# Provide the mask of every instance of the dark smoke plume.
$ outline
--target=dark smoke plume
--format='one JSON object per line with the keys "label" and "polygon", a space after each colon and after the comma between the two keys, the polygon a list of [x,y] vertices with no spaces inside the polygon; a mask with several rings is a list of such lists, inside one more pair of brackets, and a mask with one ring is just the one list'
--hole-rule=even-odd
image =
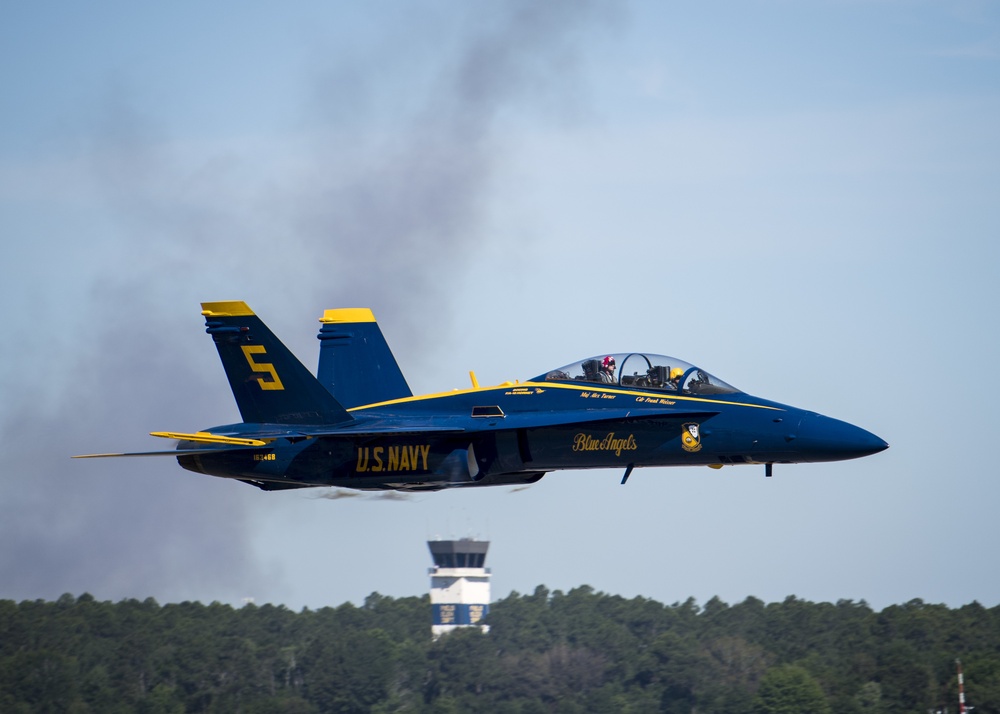
{"label": "dark smoke plume", "polygon": [[[90,592],[101,598],[141,597],[237,600],[266,576],[251,550],[250,513],[267,495],[238,484],[183,472],[171,458],[70,462],[69,454],[122,449],[170,448],[141,435],[162,428],[194,429],[238,419],[210,341],[200,332],[192,304],[177,305],[195,287],[206,300],[242,298],[244,285],[267,285],[268,305],[259,311],[279,315],[294,302],[295,315],[334,306],[379,305],[400,325],[414,325],[432,308],[438,319],[447,321],[447,272],[464,266],[479,237],[477,230],[504,143],[504,120],[514,113],[558,110],[572,95],[579,30],[591,14],[585,2],[494,2],[480,17],[463,20],[459,34],[437,37],[430,22],[417,67],[409,51],[391,54],[369,74],[362,58],[338,58],[317,71],[317,96],[309,103],[307,145],[312,162],[273,175],[239,148],[199,151],[172,138],[157,118],[137,109],[127,83],[115,83],[93,132],[92,178],[119,220],[120,237],[101,247],[104,262],[70,311],[39,322],[61,354],[58,374],[34,373],[5,396],[0,415],[6,445],[0,506],[0,598],[54,598],[65,592]],[[423,92],[401,107],[378,83],[384,72],[417,73]],[[404,331],[392,340],[399,352],[421,348],[417,330]],[[342,122],[342,105],[360,97],[353,121]],[[208,424],[191,422],[200,415],[214,415]]]}

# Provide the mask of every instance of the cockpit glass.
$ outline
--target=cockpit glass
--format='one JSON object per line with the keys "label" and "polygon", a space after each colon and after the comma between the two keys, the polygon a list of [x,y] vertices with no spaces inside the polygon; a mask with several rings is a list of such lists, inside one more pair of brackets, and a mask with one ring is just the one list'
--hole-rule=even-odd
{"label": "cockpit glass", "polygon": [[617,353],[589,358],[543,374],[531,381],[561,381],[616,385],[639,390],[652,390],[694,395],[703,395],[737,393],[737,389],[708,373],[684,361],[667,356],[641,353]]}

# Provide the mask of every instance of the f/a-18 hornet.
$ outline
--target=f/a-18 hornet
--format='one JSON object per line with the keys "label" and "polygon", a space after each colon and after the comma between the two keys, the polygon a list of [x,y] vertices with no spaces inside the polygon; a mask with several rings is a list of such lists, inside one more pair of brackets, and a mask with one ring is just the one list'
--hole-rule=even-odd
{"label": "f/a-18 hornet", "polygon": [[268,490],[314,487],[415,491],[459,487],[534,483],[549,471],[621,468],[624,484],[635,467],[762,464],[770,477],[773,464],[837,461],[870,455],[888,448],[888,443],[864,429],[820,414],[748,395],[696,366],[668,356],[643,353],[607,353],[551,370],[525,381],[481,388],[471,372],[472,388],[414,397],[369,308],[327,309],[321,320],[318,376],[304,367],[243,301],[202,303],[208,333],[215,342],[243,421],[192,433],[152,432],[153,436],[179,440],[173,450],[81,456],[171,456],[186,470],[240,481]]}

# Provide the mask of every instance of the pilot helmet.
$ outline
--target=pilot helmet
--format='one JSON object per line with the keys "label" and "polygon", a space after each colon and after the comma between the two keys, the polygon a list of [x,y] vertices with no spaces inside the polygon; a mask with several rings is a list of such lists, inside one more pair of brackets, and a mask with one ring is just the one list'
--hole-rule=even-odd
{"label": "pilot helmet", "polygon": [[673,380],[679,379],[684,373],[684,369],[677,367],[671,369],[670,374],[670,379]]}
{"label": "pilot helmet", "polygon": [[603,358],[602,367],[608,370],[612,370],[616,367],[615,359],[611,356],[607,356]]}

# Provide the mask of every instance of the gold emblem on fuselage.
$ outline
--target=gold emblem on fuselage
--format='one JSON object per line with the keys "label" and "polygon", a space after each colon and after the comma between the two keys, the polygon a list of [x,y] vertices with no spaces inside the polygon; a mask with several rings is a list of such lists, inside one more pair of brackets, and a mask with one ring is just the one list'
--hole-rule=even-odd
{"label": "gold emblem on fuselage", "polygon": [[702,447],[700,440],[700,428],[698,423],[685,423],[682,427],[682,447],[685,451],[692,452],[700,451]]}

